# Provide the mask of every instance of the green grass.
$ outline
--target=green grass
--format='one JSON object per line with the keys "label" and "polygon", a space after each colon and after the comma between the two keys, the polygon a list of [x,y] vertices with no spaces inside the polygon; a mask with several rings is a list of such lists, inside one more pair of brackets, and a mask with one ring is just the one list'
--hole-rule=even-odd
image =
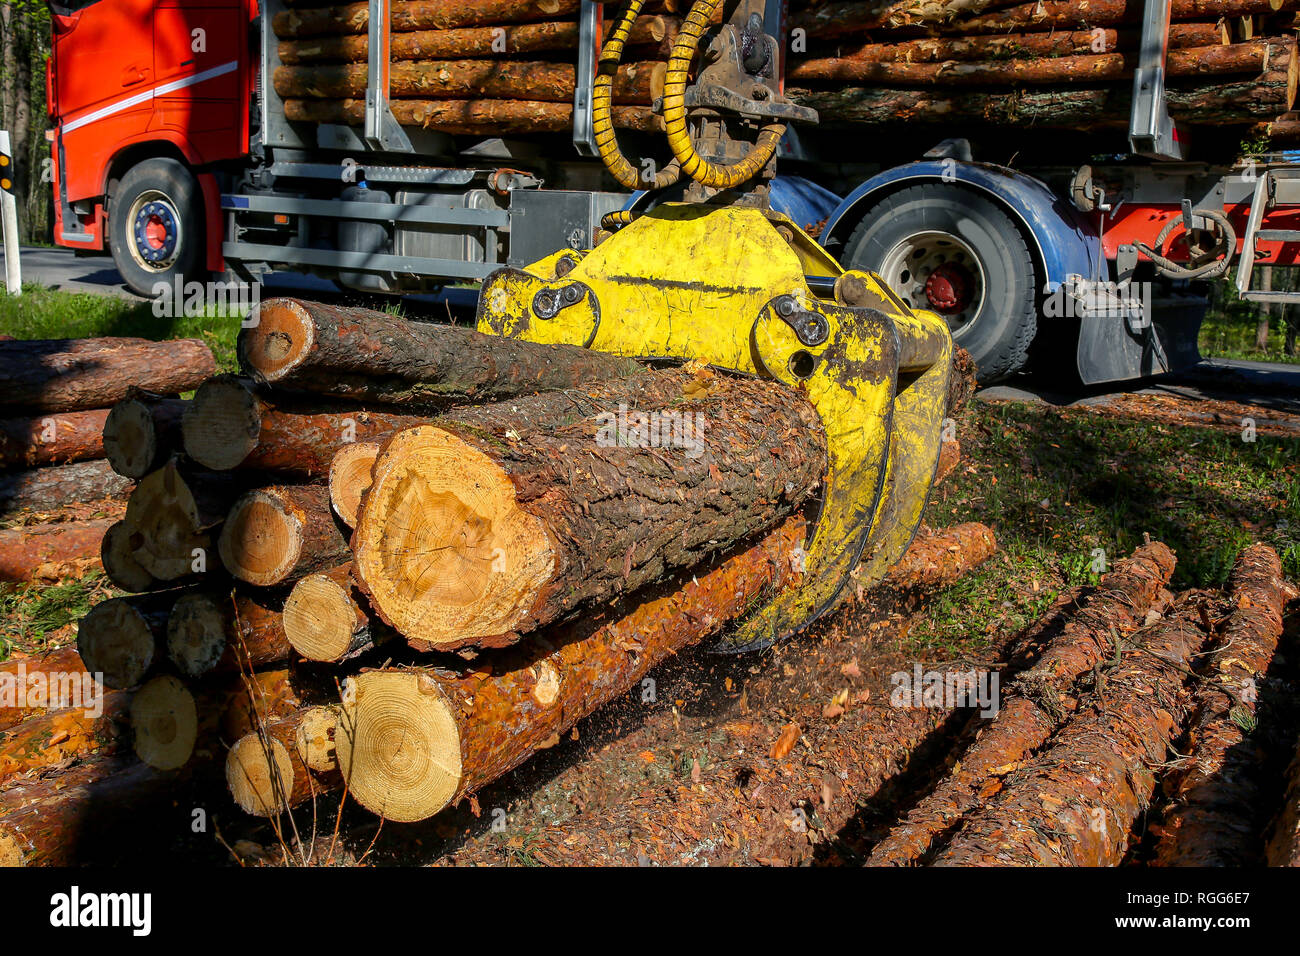
{"label": "green grass", "polygon": [[29,654],[43,649],[48,634],[84,616],[92,606],[106,596],[110,587],[101,572],[92,572],[78,579],[72,579],[55,584],[0,585],[0,660],[7,659],[15,647]]}
{"label": "green grass", "polygon": [[1098,580],[1093,566],[1097,548],[1103,550],[1108,565],[1133,552],[1147,533],[1170,546],[1179,557],[1171,587],[1222,587],[1240,550],[1256,539],[1275,546],[1291,579],[1300,578],[1300,440],[1263,437],[1252,443],[1242,442],[1239,433],[1108,417],[1083,411],[1063,412],[1043,406],[974,402],[965,412],[958,431],[963,447],[963,462],[931,501],[926,520],[935,528],[964,521],[984,521],[998,534],[999,553],[983,566],[937,595],[909,639],[917,646],[948,655],[972,651],[1038,617],[1064,588]]}
{"label": "green grass", "polygon": [[160,340],[199,337],[210,347],[221,371],[236,371],[235,344],[240,325],[240,316],[212,313],[201,316],[158,317],[151,303],[139,303],[115,296],[55,291],[37,286],[25,286],[20,297],[0,295],[0,332],[22,339],[124,336]]}
{"label": "green grass", "polygon": [[[1204,319],[1199,336],[1200,352],[1207,357],[1300,364],[1300,355],[1287,355],[1284,350],[1285,338],[1285,322],[1279,314],[1271,316],[1266,349],[1255,349],[1256,331],[1259,315],[1259,305],[1240,300],[1233,288],[1228,288],[1226,283],[1220,301],[1213,302]],[[1291,321],[1300,322],[1300,317],[1293,316]]]}

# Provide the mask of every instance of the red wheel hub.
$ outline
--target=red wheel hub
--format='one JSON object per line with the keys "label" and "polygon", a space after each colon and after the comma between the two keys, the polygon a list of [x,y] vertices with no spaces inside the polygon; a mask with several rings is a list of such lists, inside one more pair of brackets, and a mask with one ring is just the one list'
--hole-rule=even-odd
{"label": "red wheel hub", "polygon": [[167,239],[167,229],[161,218],[156,215],[151,215],[144,228],[145,239],[153,249],[159,249],[164,245]]}
{"label": "red wheel hub", "polygon": [[969,306],[974,284],[969,272],[962,266],[951,262],[942,264],[932,271],[925,284],[925,292],[930,307],[941,314],[952,314],[960,312]]}

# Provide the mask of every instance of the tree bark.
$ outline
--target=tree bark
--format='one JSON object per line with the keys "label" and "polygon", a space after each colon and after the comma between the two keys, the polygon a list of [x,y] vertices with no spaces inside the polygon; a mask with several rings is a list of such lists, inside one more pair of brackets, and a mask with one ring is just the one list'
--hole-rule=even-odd
{"label": "tree bark", "polygon": [[1259,834],[1267,821],[1259,817],[1267,801],[1257,748],[1241,724],[1255,725],[1257,680],[1267,674],[1283,631],[1283,609],[1297,593],[1285,580],[1277,553],[1267,545],[1256,544],[1241,552],[1231,576],[1231,613],[1215,641],[1201,675],[1209,679],[1195,690],[1190,724],[1178,752],[1189,757],[1170,768],[1161,780],[1162,791],[1171,802],[1159,826],[1153,861],[1163,866],[1249,866],[1259,862]]}
{"label": "tree bark", "polygon": [[[435,100],[450,99],[467,100],[488,99],[569,103],[574,95],[576,69],[572,64],[499,60],[429,60],[393,62],[390,71],[390,97]],[[367,66],[364,62],[337,65],[281,66],[274,73],[275,92],[284,98],[344,99],[364,96],[367,83]],[[649,105],[663,93],[666,63],[628,63],[620,66],[613,86],[615,103]]]}
{"label": "tree bark", "polygon": [[236,591],[216,592],[203,591],[185,595],[177,600],[168,620],[166,630],[167,656],[184,677],[195,679],[211,674],[251,670],[287,661],[291,648],[285,634],[277,600]]}
{"label": "tree bark", "polygon": [[[1173,554],[1160,542],[1142,547],[1103,577],[1100,587],[1090,593],[1070,595],[1031,629],[1021,642],[1028,648],[1046,645],[1036,664],[1008,687],[1000,711],[961,756],[958,766],[872,849],[867,866],[912,865],[925,858],[941,835],[997,792],[1002,777],[1042,746],[1057,728],[1064,714],[1063,699],[1081,675],[1113,653],[1113,636],[1129,635],[1145,624],[1146,615],[1171,576],[1175,563]],[[1061,612],[1070,613],[1061,627]]]}
{"label": "tree bark", "polygon": [[75,646],[66,646],[37,655],[12,658],[0,664],[0,731],[5,731],[32,717],[43,715],[50,711],[64,709],[106,692],[97,683],[88,695],[85,682],[87,673]]}
{"label": "tree bark", "polygon": [[221,530],[218,549],[223,565],[234,577],[253,585],[263,587],[289,583],[310,572],[348,560],[350,553],[347,541],[335,522],[329,505],[328,490],[322,485],[268,487],[248,492],[233,505]]}
{"label": "tree bark", "polygon": [[[390,61],[483,57],[576,50],[581,32],[576,21],[539,23],[391,33],[390,38]],[[320,62],[365,62],[368,55],[368,37],[364,35],[333,35],[301,40],[283,40],[278,47],[282,64],[293,65]],[[658,16],[640,16],[629,35],[628,46],[632,49],[649,44],[659,44],[676,33],[676,21],[669,22]]]}
{"label": "tree bark", "polygon": [[83,701],[84,706],[56,710],[31,719],[0,733],[0,785],[21,774],[67,762],[82,761],[97,754],[106,756],[124,751],[129,746],[130,736],[127,716],[130,694],[120,691],[105,691],[92,702]]}
{"label": "tree bark", "polygon": [[56,580],[66,576],[81,574],[98,564],[103,538],[113,522],[106,519],[88,521],[33,525],[0,531],[0,581]]}
{"label": "tree bark", "polygon": [[1056,734],[1050,745],[1008,776],[1004,787],[989,805],[966,816],[947,847],[936,857],[936,866],[1009,865],[1110,866],[1119,865],[1129,844],[1131,827],[1150,800],[1156,782],[1151,767],[1162,764],[1187,712],[1182,674],[1207,637],[1201,626],[1203,596],[1190,591],[1157,623],[1122,650],[1117,666],[1098,671],[1090,708],[1081,703],[1074,717]]}
{"label": "tree bark", "polygon": [[404,415],[353,408],[337,411],[299,411],[291,402],[282,407],[262,399],[235,376],[219,376],[198,388],[186,412],[183,430],[185,452],[198,464],[217,471],[243,467],[305,480],[327,477],[335,454],[355,442],[377,441],[400,429],[428,421],[427,416]]}
{"label": "tree bark", "polygon": [[[217,372],[211,350],[199,339],[186,339],[141,344],[105,344],[99,350],[41,354],[23,362],[0,361],[0,404],[19,406],[38,411],[70,411],[108,407],[126,397],[134,387],[162,393],[172,393],[193,389]],[[99,339],[99,343],[110,343],[114,340]]]}
{"label": "tree bark", "polygon": [[181,448],[180,434],[182,415],[188,403],[177,399],[170,399],[138,393],[116,403],[108,413],[103,429],[103,447],[105,456],[116,473],[137,481],[163,467],[170,456]]}
{"label": "tree bark", "polygon": [[[426,0],[397,0],[390,8],[390,31],[437,30],[548,20],[576,16],[580,0]],[[282,11],[271,22],[275,36],[283,38],[346,34],[365,34],[368,29],[368,7],[366,3],[353,3],[346,6]]]}
{"label": "tree bark", "polygon": [[374,311],[282,298],[261,303],[256,324],[241,331],[238,348],[241,365],[248,375],[281,388],[302,390],[351,399],[392,403],[435,404],[456,400],[488,401],[630,375],[640,369],[636,362],[572,346],[546,346],[509,340],[457,327],[415,322]]}
{"label": "tree bark", "polygon": [[100,409],[0,420],[0,469],[15,468],[28,468],[100,458],[104,456],[103,433],[108,411]]}
{"label": "tree bark", "polygon": [[[500,135],[566,131],[572,127],[572,105],[564,103],[512,100],[408,100],[393,100],[390,104],[394,117],[400,125],[434,130],[451,135]],[[321,100],[288,99],[283,102],[287,119],[301,122],[358,125],[364,121],[364,103],[361,99]],[[657,133],[663,128],[662,120],[647,107],[615,106],[612,112],[614,127]]]}
{"label": "tree bark", "polygon": [[113,473],[106,461],[101,459],[62,465],[54,465],[0,476],[0,516],[8,516],[24,511],[49,512],[74,503],[84,503],[109,499],[125,499],[131,491],[131,481]]}
{"label": "tree bark", "polygon": [[826,439],[814,410],[799,393],[775,383],[674,370],[647,374],[643,399],[608,405],[578,423],[523,432],[486,417],[473,428],[446,421],[397,433],[382,447],[353,537],[357,577],[375,612],[409,640],[432,647],[512,644],[518,634],[654,581],[773,526],[803,504],[826,475]]}

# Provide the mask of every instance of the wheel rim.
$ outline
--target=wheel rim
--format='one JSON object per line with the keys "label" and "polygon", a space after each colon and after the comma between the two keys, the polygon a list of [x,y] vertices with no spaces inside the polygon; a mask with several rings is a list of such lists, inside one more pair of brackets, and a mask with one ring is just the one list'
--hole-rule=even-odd
{"label": "wheel rim", "polygon": [[165,194],[155,190],[147,190],[137,197],[128,211],[127,219],[130,224],[132,241],[128,244],[133,258],[137,264],[148,271],[161,272],[171,267],[177,259],[183,233],[180,216],[172,199]]}
{"label": "wheel rim", "polygon": [[968,244],[950,233],[930,231],[915,234],[900,241],[884,257],[879,274],[909,307],[928,309],[938,313],[945,319],[955,339],[968,335],[976,323],[984,302],[987,287],[982,263]]}

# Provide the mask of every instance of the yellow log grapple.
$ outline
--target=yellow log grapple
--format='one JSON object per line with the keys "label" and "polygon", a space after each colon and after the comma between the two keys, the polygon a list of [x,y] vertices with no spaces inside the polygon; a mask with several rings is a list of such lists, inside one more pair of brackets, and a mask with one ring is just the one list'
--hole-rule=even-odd
{"label": "yellow log grapple", "polygon": [[[644,359],[699,361],[719,368],[771,378],[804,391],[818,412],[828,440],[829,464],[817,517],[804,550],[803,586],[779,594],[723,640],[720,650],[743,651],[768,647],[799,632],[836,604],[851,581],[864,586],[879,581],[907,548],[918,528],[937,464],[952,356],[952,341],[946,323],[935,313],[908,308],[874,273],[846,271],[794,222],[770,209],[768,184],[774,174],[776,149],[788,121],[815,121],[816,113],[788,102],[781,93],[779,41],[765,30],[761,0],[728,2],[721,24],[712,25],[722,0],[695,0],[672,47],[661,108],[674,160],[648,183],[617,147],[611,116],[611,89],[624,41],[645,0],[627,0],[602,51],[593,94],[593,124],[600,153],[613,177],[630,188],[667,189],[688,178],[683,202],[662,202],[640,215],[623,212],[606,218],[607,235],[590,250],[564,249],[523,269],[500,269],[483,284],[478,311],[479,331],[543,343],[566,343]],[[818,295],[808,284],[811,275],[830,296]],[[702,37],[710,38],[691,80]]]}

